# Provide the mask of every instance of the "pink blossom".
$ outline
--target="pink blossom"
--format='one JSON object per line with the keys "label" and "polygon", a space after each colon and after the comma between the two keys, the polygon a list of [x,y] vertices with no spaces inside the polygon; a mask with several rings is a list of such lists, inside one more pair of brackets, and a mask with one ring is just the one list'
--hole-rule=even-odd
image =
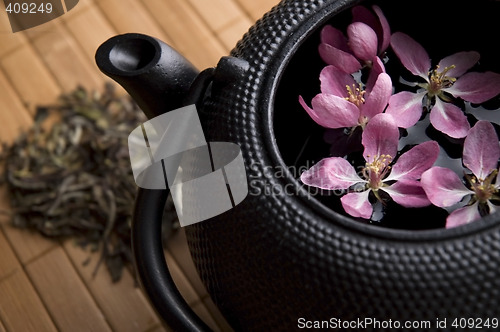
{"label": "pink blossom", "polygon": [[327,64],[335,66],[338,69],[350,74],[355,72],[361,69],[363,65],[368,65],[370,68],[376,60],[377,56],[381,54],[388,48],[390,41],[390,30],[388,22],[381,10],[377,5],[372,7],[374,14],[366,8],[361,6],[353,7],[353,22],[347,27],[347,37],[339,30],[331,26],[325,26],[321,32],[321,42],[319,48],[320,55]]}
{"label": "pink blossom", "polygon": [[360,175],[346,159],[338,157],[325,158],[312,167],[301,175],[302,182],[308,185],[330,190],[351,190],[340,199],[344,210],[351,216],[369,219],[374,211],[369,199],[369,194],[373,193],[376,198],[382,201],[380,193],[385,192],[397,203],[406,207],[422,207],[430,204],[419,181],[421,174],[432,166],[438,157],[439,151],[438,143],[432,141],[424,142],[414,147],[400,156],[391,167],[396,156],[399,137],[399,131],[392,116],[383,113],[375,115],[367,125],[362,135],[362,143],[364,147],[363,157],[366,163]]}
{"label": "pink blossom", "polygon": [[425,80],[420,86],[426,90],[422,92],[414,93],[405,91],[396,94],[391,97],[386,113],[393,115],[399,127],[406,128],[413,126],[420,118],[423,110],[422,101],[426,96],[435,102],[430,111],[430,123],[438,130],[454,138],[462,138],[466,136],[470,128],[469,122],[461,109],[450,102],[449,95],[474,103],[482,103],[494,97],[500,93],[500,74],[489,72],[466,72],[478,62],[480,55],[473,51],[456,53],[441,60],[435,69],[431,70],[431,60],[423,47],[409,36],[398,31],[391,36],[391,46],[403,65],[413,74]]}
{"label": "pink blossom", "polygon": [[461,201],[465,196],[470,198],[468,205],[454,211],[448,216],[446,226],[448,228],[457,226],[471,222],[481,217],[480,210],[492,213],[498,208],[490,202],[500,198],[497,194],[500,188],[500,180],[498,174],[498,161],[500,157],[500,146],[496,132],[492,124],[486,121],[478,121],[470,131],[464,142],[463,163],[472,173],[472,175],[466,175],[467,187],[456,173],[449,169],[441,167],[433,167],[422,174],[421,183],[430,201],[438,207],[450,207]]}
{"label": "pink blossom", "polygon": [[[299,102],[315,122],[324,127],[331,128],[353,128],[358,126],[365,127],[369,120],[377,114],[382,113],[387,105],[392,92],[392,82],[390,78],[386,73],[382,72],[375,79],[369,79],[365,90],[361,84],[357,84],[352,76],[340,70],[333,66],[327,66],[322,70],[320,75],[321,87],[321,93],[314,97],[311,102],[312,108],[307,105],[301,95],[299,98]],[[385,70],[380,62],[381,67],[377,66],[381,71]],[[375,74],[376,70],[371,73]]]}

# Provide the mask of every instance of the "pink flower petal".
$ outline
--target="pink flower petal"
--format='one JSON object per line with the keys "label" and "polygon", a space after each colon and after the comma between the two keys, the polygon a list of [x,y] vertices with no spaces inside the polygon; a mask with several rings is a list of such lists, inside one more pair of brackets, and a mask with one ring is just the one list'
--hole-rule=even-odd
{"label": "pink flower petal", "polygon": [[498,169],[498,161],[500,157],[500,147],[497,134],[492,124],[487,121],[478,121],[470,130],[464,142],[463,157],[463,164],[469,169],[480,179],[484,180],[492,171]]}
{"label": "pink flower petal", "polygon": [[359,114],[359,110],[357,106],[340,97],[327,94],[319,94],[312,99],[312,109],[307,105],[301,96],[299,96],[299,102],[308,113],[313,120],[320,125],[327,128],[346,128],[355,126],[358,124]]}
{"label": "pink flower petal", "polygon": [[357,6],[352,9],[353,18],[352,22],[361,22],[366,24],[372,28],[376,33],[378,41],[378,54],[383,53],[388,47],[390,43],[390,38],[391,34],[389,25],[387,20],[380,8],[375,5],[372,8],[376,15],[373,14],[370,10],[365,7],[361,6]]}
{"label": "pink flower petal", "polygon": [[380,58],[376,56],[372,62],[372,67],[370,71],[365,90],[367,94],[369,94],[373,88],[374,85],[380,74],[386,72],[385,67]]}
{"label": "pink flower petal", "polygon": [[387,49],[390,44],[391,34],[391,30],[388,22],[385,16],[380,8],[376,5],[372,6],[372,7],[378,17],[382,30],[382,31],[381,35],[378,35],[379,43],[379,50],[378,54],[382,53]]}
{"label": "pink flower petal", "polygon": [[347,39],[341,31],[327,24],[321,31],[320,37],[321,43],[325,43],[330,45],[342,51],[349,52],[349,48],[347,43]]}
{"label": "pink flower petal", "polygon": [[332,46],[325,43],[321,43],[318,50],[321,57],[327,64],[332,65],[341,70],[347,73],[353,73],[361,69],[361,65],[357,59],[351,54],[336,48]]}
{"label": "pink flower petal", "polygon": [[299,96],[299,102],[301,105],[307,112],[312,119],[317,123],[322,126],[325,126],[322,124],[326,124],[319,116],[316,111],[309,107],[305,101],[304,100],[302,96]]}
{"label": "pink flower petal", "polygon": [[307,185],[330,190],[340,190],[347,189],[351,186],[360,182],[367,182],[358,176],[353,166],[345,159],[337,157],[323,159],[301,175],[301,181]]}
{"label": "pink flower petal", "polygon": [[421,178],[422,173],[431,168],[438,157],[440,151],[439,146],[436,141],[427,141],[414,147],[400,156],[394,166],[393,166],[390,174],[385,181],[398,180],[417,180]]}
{"label": "pink flower petal", "polygon": [[446,228],[451,228],[463,225],[472,222],[481,218],[478,208],[478,204],[477,202],[472,205],[464,207],[456,210],[451,213],[447,218],[446,224]]}
{"label": "pink flower petal", "polygon": [[423,173],[421,179],[421,184],[426,193],[429,200],[435,205],[439,207],[448,207],[453,205],[460,201],[466,195],[474,194],[474,192],[466,188],[456,173],[447,168],[439,167],[433,167]]}
{"label": "pink flower petal", "polygon": [[366,219],[370,219],[373,212],[373,208],[369,201],[368,196],[370,192],[368,189],[367,191],[356,193],[350,193],[346,195],[341,198],[341,202],[345,211],[350,215],[354,217],[358,217]]}
{"label": "pink flower petal", "polygon": [[472,51],[467,52],[459,52],[444,58],[439,62],[439,68],[438,72],[442,72],[445,68],[450,66],[455,65],[455,68],[449,70],[446,74],[446,76],[456,78],[461,76],[471,68],[479,61],[480,55],[478,52]]}
{"label": "pink flower petal", "polygon": [[386,107],[390,97],[392,93],[392,82],[390,77],[385,73],[381,73],[378,77],[375,83],[373,88],[370,92],[365,99],[365,103],[360,106],[361,115],[363,115],[370,119],[376,115],[383,112]]}
{"label": "pink flower petal", "polygon": [[360,22],[354,22],[348,26],[347,31],[348,38],[350,47],[354,54],[360,59],[366,61],[370,61],[374,59],[377,55],[378,41],[377,36],[375,32],[371,27],[364,23]]}
{"label": "pink flower petal", "polygon": [[426,51],[420,44],[404,33],[396,32],[391,36],[391,46],[403,65],[413,74],[428,80],[428,72],[431,67],[430,59]]}
{"label": "pink flower petal", "polygon": [[376,156],[387,155],[393,158],[396,156],[399,137],[399,131],[391,115],[381,113],[376,115],[369,121],[364,130],[362,136],[362,144],[364,148],[363,156],[368,163],[371,163]]}
{"label": "pink flower petal", "polygon": [[321,89],[322,93],[331,94],[341,97],[348,97],[347,89],[346,86],[351,86],[356,83],[351,75],[340,70],[335,67],[330,65],[325,67],[320,73]]}
{"label": "pink flower petal", "polygon": [[498,206],[497,206],[493,204],[489,201],[487,201],[487,203],[489,210],[489,214],[492,214],[497,212],[498,210]]}
{"label": "pink flower petal", "polygon": [[462,76],[449,88],[443,90],[453,95],[453,96],[461,98],[466,101],[479,104],[484,102],[496,96],[500,93],[500,74],[492,72],[486,72],[482,73],[476,72],[469,72]]}
{"label": "pink flower petal", "polygon": [[390,186],[381,188],[381,190],[387,192],[396,203],[405,207],[423,207],[431,204],[419,181],[412,181],[406,180],[404,181],[398,181]]}
{"label": "pink flower petal", "polygon": [[389,104],[386,110],[386,113],[392,115],[398,127],[403,128],[408,128],[416,124],[420,118],[422,114],[423,108],[422,104],[422,100],[426,93],[427,92],[419,93],[413,93],[408,91],[404,91],[391,96],[389,100]]}
{"label": "pink flower petal", "polygon": [[430,121],[434,128],[453,138],[462,138],[466,136],[470,128],[470,125],[463,111],[458,107],[450,103],[443,102],[440,98],[436,98],[435,104],[432,108],[430,114]]}
{"label": "pink flower petal", "polygon": [[380,24],[380,23],[377,17],[367,8],[363,6],[356,6],[352,8],[352,22],[360,22],[364,23],[369,26],[374,30],[377,30],[377,28]]}
{"label": "pink flower petal", "polygon": [[326,124],[329,124],[328,128],[335,128],[352,127],[358,125],[359,113],[359,109],[357,106],[341,97],[328,94],[320,94],[313,98],[312,103],[313,108]]}

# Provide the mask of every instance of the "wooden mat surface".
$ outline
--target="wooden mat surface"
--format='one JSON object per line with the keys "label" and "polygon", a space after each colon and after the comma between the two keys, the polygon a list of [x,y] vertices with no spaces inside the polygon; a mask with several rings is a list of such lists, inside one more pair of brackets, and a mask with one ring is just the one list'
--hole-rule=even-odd
{"label": "wooden mat surface", "polygon": [[[43,25],[15,34],[11,32],[4,4],[0,2],[0,141],[11,141],[24,129],[30,126],[36,105],[53,103],[61,93],[71,91],[79,85],[99,91],[107,80],[98,70],[94,61],[95,50],[104,41],[117,34],[132,32],[149,34],[167,42],[181,52],[200,69],[215,65],[220,57],[227,54],[253,23],[279,1],[277,0],[81,0],[75,8],[61,17]],[[57,331],[127,331],[140,332],[169,330],[152,310],[140,289],[134,286],[132,271],[127,271],[119,283],[113,284],[104,268],[93,278],[94,264],[82,264],[90,255],[92,263],[97,261],[97,256],[76,247],[70,242],[56,242],[44,238],[38,234],[13,228],[3,216],[0,222],[0,331],[28,332]],[[186,244],[184,235],[181,231],[171,242],[165,253],[176,282],[186,300],[203,319],[216,331],[231,331],[211,301],[196,274]],[[5,191],[0,191],[0,209],[8,208]]]}

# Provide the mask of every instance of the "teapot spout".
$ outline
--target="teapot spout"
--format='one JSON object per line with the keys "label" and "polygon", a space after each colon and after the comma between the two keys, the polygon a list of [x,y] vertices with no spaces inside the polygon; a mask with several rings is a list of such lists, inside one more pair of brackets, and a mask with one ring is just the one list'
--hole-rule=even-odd
{"label": "teapot spout", "polygon": [[192,83],[197,76],[199,72],[188,60],[169,46],[158,39],[143,34],[129,33],[110,38],[99,47],[95,57],[97,65],[101,71],[121,85],[133,98],[149,119],[171,110],[181,107]]}

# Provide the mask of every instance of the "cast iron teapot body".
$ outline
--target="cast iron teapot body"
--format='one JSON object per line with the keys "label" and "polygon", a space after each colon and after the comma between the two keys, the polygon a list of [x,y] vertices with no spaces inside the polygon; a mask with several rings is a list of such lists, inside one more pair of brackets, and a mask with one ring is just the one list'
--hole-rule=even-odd
{"label": "cast iron teapot body", "polygon": [[[368,318],[381,321],[430,321],[435,329],[437,320],[473,317],[486,318],[500,317],[500,224],[496,214],[460,228],[412,231],[389,229],[361,223],[334,211],[310,196],[289,168],[298,144],[304,137],[303,132],[315,130],[316,126],[299,107],[296,112],[289,108],[302,92],[299,82],[316,82],[322,64],[317,52],[320,28],[360,1],[338,0],[284,1],[263,17],[242,39],[228,57],[223,58],[217,67],[200,74],[179,55],[154,38],[133,34],[114,37],[98,49],[96,59],[102,71],[122,84],[136,100],[150,118],[181,106],[196,103],[207,140],[233,142],[241,146],[249,184],[249,193],[244,201],[231,210],[211,219],[186,227],[188,244],[197,269],[213,300],[235,330],[263,331],[294,330],[306,321],[348,321]],[[170,325],[180,330],[202,330],[207,327],[193,315],[173,287],[164,261],[160,238],[161,216],[168,191],[140,189],[136,204],[133,231],[136,264],[142,283],[155,307]],[[454,7],[445,13],[465,13],[485,19],[471,22],[478,32],[491,28],[488,21],[497,5],[485,0],[477,2],[423,1],[430,9],[404,10],[414,3],[376,2],[390,17],[424,35],[446,26],[430,27],[424,15]],[[434,216],[420,215],[421,223],[429,223]],[[401,223],[412,221],[411,214],[401,216]],[[473,29],[461,21],[463,33]],[[493,10],[476,9],[479,3]],[[268,194],[274,188],[288,189]],[[363,2],[368,6],[375,2]]]}

